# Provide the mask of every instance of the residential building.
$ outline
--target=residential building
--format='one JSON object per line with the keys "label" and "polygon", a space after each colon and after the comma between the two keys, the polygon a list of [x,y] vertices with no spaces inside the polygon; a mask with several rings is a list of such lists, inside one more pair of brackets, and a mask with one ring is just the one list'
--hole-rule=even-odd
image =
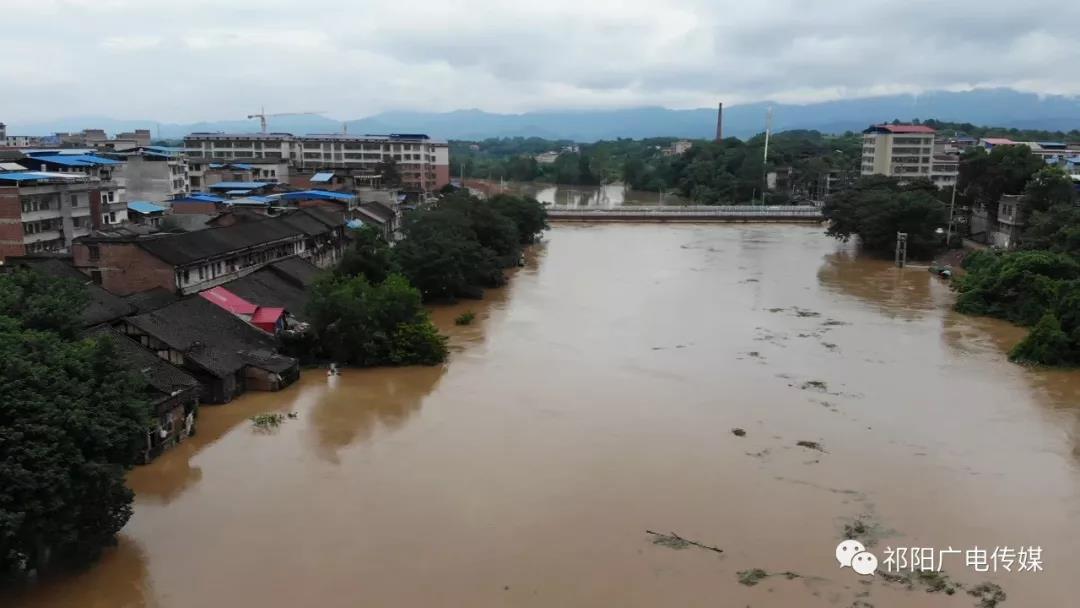
{"label": "residential building", "polygon": [[903,178],[923,178],[930,179],[932,174],[935,130],[925,125],[902,125],[882,124],[872,126],[863,131],[863,148],[861,170],[862,175],[882,175]]}
{"label": "residential building", "polygon": [[932,165],[930,179],[938,188],[952,188],[957,180],[960,159],[958,155],[952,154],[934,154],[932,161]]}
{"label": "residential building", "polygon": [[261,306],[251,302],[232,292],[224,286],[217,286],[210,289],[200,292],[199,296],[233,314],[242,320],[267,333],[274,335],[286,328],[287,313],[284,307]]}
{"label": "residential building", "polygon": [[184,233],[162,233],[146,235],[93,235],[79,240],[73,248],[76,266],[108,290],[122,296],[159,287],[183,295],[193,294],[254,272],[270,263],[295,255],[302,257],[321,268],[329,267],[339,260],[345,246],[344,215],[320,208],[298,209],[278,216]]}
{"label": "residential building", "polygon": [[692,142],[688,140],[680,140],[673,142],[671,146],[663,149],[661,151],[664,156],[676,156],[681,155],[687,151],[692,147]]}
{"label": "residential building", "polygon": [[162,359],[136,341],[111,327],[103,325],[86,332],[89,337],[110,339],[115,348],[116,363],[140,375],[145,381],[143,392],[150,409],[152,423],[146,432],[145,441],[141,446],[142,463],[147,463],[195,433],[200,395],[200,383],[195,377]]}
{"label": "residential building", "polygon": [[346,168],[361,170],[373,175],[377,173],[380,162],[395,161],[405,190],[416,192],[432,192],[449,183],[449,152],[446,140],[436,140],[422,134],[361,135],[335,134],[317,134],[297,136],[287,133],[230,134],[220,133],[192,133],[185,138],[185,146],[195,155],[224,162],[230,162],[237,159],[285,159],[294,167],[302,170]]}
{"label": "residential building", "polygon": [[1017,247],[1021,236],[1026,226],[1027,216],[1022,195],[1002,195],[997,205],[996,214],[992,217],[984,206],[977,207],[972,213],[971,222],[971,238],[977,241],[1000,248],[1009,249]]}
{"label": "residential building", "polygon": [[309,296],[307,289],[314,281],[320,269],[301,257],[291,257],[268,265],[255,272],[223,285],[231,292],[249,301],[265,306],[284,308],[290,317],[302,322],[307,320],[306,309]]}
{"label": "residential building", "polygon": [[188,163],[182,149],[159,146],[140,146],[127,151],[114,154],[125,161],[116,171],[116,178],[120,186],[124,189],[129,200],[139,200],[155,202],[161,202],[184,196],[190,192],[192,188],[189,178]]}
{"label": "residential building", "polygon": [[126,221],[126,207],[119,209],[113,197],[116,185],[103,183],[100,179],[79,173],[26,171],[22,172],[0,172],[0,258],[44,252],[67,252],[75,239],[90,234],[92,229]]}
{"label": "residential building", "polygon": [[274,338],[203,298],[195,296],[185,298],[153,311],[125,318],[118,325],[119,330],[152,351],[161,359],[179,367],[199,381],[201,386],[200,402],[224,403],[247,390],[279,390],[296,380],[300,374],[296,359],[278,354]]}
{"label": "residential building", "polygon": [[125,164],[121,161],[105,157],[88,150],[30,150],[18,162],[34,171],[77,174],[82,174],[100,180],[101,204],[100,212],[103,219],[93,224],[95,228],[108,224],[115,224],[127,221],[126,210],[126,190],[118,175]]}
{"label": "residential building", "polygon": [[164,216],[168,208],[148,201],[130,201],[127,205],[129,219],[134,223],[155,227],[159,227],[161,220]]}
{"label": "residential building", "polygon": [[549,165],[554,164],[558,157],[560,153],[555,151],[547,151],[534,156],[535,161],[539,164]]}
{"label": "residential building", "polygon": [[194,156],[188,159],[190,186],[193,191],[204,191],[214,184],[227,181],[240,182],[252,182],[289,183],[289,159],[277,158],[261,158],[239,159],[234,162],[223,162],[218,159]]}

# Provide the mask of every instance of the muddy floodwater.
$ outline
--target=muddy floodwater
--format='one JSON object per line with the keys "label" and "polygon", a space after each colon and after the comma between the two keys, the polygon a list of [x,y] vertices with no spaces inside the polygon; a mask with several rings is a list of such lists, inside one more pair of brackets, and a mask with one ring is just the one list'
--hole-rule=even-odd
{"label": "muddy floodwater", "polygon": [[[970,607],[979,603],[964,590],[984,581],[998,583],[1009,597],[1001,606],[1031,608],[1080,606],[1080,371],[1032,371],[1009,363],[1005,354],[1023,332],[1003,323],[955,314],[949,287],[923,270],[863,259],[816,227],[774,225],[557,225],[504,289],[490,292],[487,299],[434,310],[437,323],[451,336],[452,356],[446,367],[350,371],[331,379],[316,370],[282,393],[251,393],[230,405],[203,408],[198,436],[129,476],[137,495],[134,516],[99,564],[80,574],[51,578],[0,603],[18,607],[206,607],[501,606]],[[945,572],[966,588],[950,596],[840,569],[833,553],[847,526],[859,524],[878,543],[870,548],[883,561],[885,547],[1042,547],[1042,572],[974,572],[959,555],[946,557]],[[297,412],[273,433],[256,433],[247,417],[265,411]],[[662,541],[648,529],[723,549],[723,553]],[[736,573],[756,568],[776,574],[747,587]],[[471,326],[454,327],[452,318],[470,308],[478,317]]]}
{"label": "muddy floodwater", "polygon": [[633,190],[620,183],[595,186],[561,185],[531,182],[505,182],[505,188],[510,191],[531,196],[543,203],[562,206],[610,208],[624,206],[684,205],[686,201],[671,192]]}

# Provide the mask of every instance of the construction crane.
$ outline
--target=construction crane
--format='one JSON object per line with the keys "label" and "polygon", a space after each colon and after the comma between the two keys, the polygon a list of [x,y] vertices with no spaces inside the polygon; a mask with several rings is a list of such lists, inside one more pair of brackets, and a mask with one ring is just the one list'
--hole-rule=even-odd
{"label": "construction crane", "polygon": [[291,112],[268,114],[265,113],[265,108],[261,108],[259,113],[248,115],[247,118],[250,119],[258,118],[260,121],[261,133],[266,134],[267,132],[267,118],[287,116],[320,115],[326,112],[324,111]]}

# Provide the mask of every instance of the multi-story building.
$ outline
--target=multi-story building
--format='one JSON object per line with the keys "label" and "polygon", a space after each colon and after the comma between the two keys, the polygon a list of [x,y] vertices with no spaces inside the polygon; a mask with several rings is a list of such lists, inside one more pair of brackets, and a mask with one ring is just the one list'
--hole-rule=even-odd
{"label": "multi-story building", "polygon": [[0,258],[43,252],[66,252],[75,239],[89,234],[92,229],[126,221],[127,214],[125,205],[114,199],[115,185],[81,173],[69,173],[27,171],[23,172],[0,172]]}
{"label": "multi-story building", "polygon": [[224,163],[219,159],[193,156],[188,158],[189,179],[191,191],[205,191],[219,182],[256,182],[289,183],[289,160],[278,157],[241,159]]}
{"label": "multi-story building", "polygon": [[375,174],[380,163],[395,161],[405,191],[428,192],[437,190],[450,182],[448,143],[444,140],[435,140],[423,134],[359,135],[337,134],[319,134],[296,136],[286,133],[246,134],[192,133],[185,138],[185,145],[193,155],[221,161],[268,158],[287,159],[292,167],[303,169],[322,169],[345,168],[358,170]]}
{"label": "multi-story building", "polygon": [[932,165],[930,179],[938,188],[951,188],[956,184],[960,159],[958,154],[934,154],[932,161]]}
{"label": "multi-story building", "polygon": [[188,161],[183,154],[182,149],[157,146],[144,146],[113,154],[125,161],[116,172],[117,183],[125,190],[128,200],[138,200],[160,202],[187,195],[191,190],[189,176]]}
{"label": "multi-story building", "polygon": [[276,217],[190,232],[145,235],[113,234],[94,235],[76,241],[72,249],[76,266],[109,291],[122,296],[157,288],[182,295],[193,294],[249,274],[273,262],[295,255],[308,260],[320,268],[329,267],[339,259],[345,246],[345,215],[318,208],[305,208]]}
{"label": "multi-story building", "polygon": [[901,178],[932,178],[935,130],[923,125],[899,125],[884,124],[872,126],[863,131],[863,145],[861,175],[883,175]]}

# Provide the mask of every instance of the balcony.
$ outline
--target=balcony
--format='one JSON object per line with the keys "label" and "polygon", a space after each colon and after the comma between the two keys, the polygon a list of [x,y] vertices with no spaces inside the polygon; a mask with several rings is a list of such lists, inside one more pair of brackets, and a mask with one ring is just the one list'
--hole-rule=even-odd
{"label": "balcony", "polygon": [[40,242],[57,240],[62,238],[62,234],[60,230],[46,230],[31,234],[25,234],[23,238],[24,243],[28,244]]}
{"label": "balcony", "polygon": [[51,219],[57,219],[61,217],[61,211],[58,209],[47,209],[43,210],[24,212],[20,215],[23,222],[32,222]]}

